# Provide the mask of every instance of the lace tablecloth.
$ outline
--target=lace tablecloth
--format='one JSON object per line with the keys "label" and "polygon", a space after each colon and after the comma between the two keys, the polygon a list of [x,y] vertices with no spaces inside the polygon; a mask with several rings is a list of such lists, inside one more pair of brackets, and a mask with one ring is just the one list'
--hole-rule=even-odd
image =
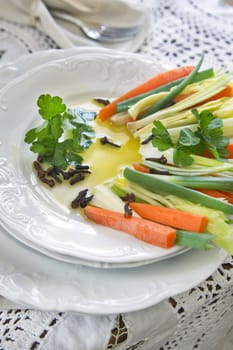
{"label": "lace tablecloth", "polygon": [[[109,349],[128,350],[165,350],[174,349],[185,350],[198,349],[207,350],[220,349],[218,346],[233,326],[233,261],[230,255],[223,264],[205,281],[191,290],[164,301],[152,307],[142,311],[123,314],[103,316],[84,315],[70,312],[44,312],[21,308],[2,298],[0,305],[0,348],[6,350],[33,350],[37,349],[50,350],[105,350]],[[157,58],[174,66],[192,62],[196,63],[196,57],[203,51],[208,53],[208,57],[215,66],[225,64],[229,67],[233,66],[233,8],[220,1],[194,0],[140,0],[147,6],[151,7],[152,21],[148,36],[138,52]],[[45,34],[30,27],[14,23],[1,19],[0,24],[1,62],[6,62],[16,56],[47,48],[58,48],[57,44]],[[8,43],[5,49],[4,44]]]}

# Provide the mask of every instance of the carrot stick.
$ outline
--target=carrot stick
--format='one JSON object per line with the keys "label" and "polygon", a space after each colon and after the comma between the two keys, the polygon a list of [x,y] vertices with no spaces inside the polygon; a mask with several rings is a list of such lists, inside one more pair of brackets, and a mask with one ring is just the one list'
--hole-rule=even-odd
{"label": "carrot stick", "polygon": [[[219,190],[205,189],[198,189],[198,191],[208,195],[212,197],[218,198],[222,198],[226,200],[230,203],[233,204],[233,193],[228,192]],[[195,190],[197,190],[196,188]]]}
{"label": "carrot stick", "polygon": [[203,104],[204,103],[210,102],[224,97],[233,97],[233,88],[232,86],[228,84],[223,90],[211,97],[203,101],[202,102],[195,105],[197,107]]}
{"label": "carrot stick", "polygon": [[[205,103],[219,99],[225,97],[233,97],[233,87],[231,85],[227,85],[224,89],[215,95],[209,98],[204,101]],[[192,95],[193,94],[180,94],[174,98],[174,102],[177,103]],[[200,105],[199,103],[197,106]],[[203,103],[204,102],[200,103],[203,104]]]}
{"label": "carrot stick", "polygon": [[131,202],[129,205],[131,209],[132,209],[143,218],[157,222],[166,225],[171,226],[176,228],[200,233],[201,232],[205,232],[208,222],[207,217],[186,212],[172,208],[166,208],[144,203]]}
{"label": "carrot stick", "polygon": [[227,149],[229,153],[228,156],[228,158],[233,158],[233,144],[228,144]]}
{"label": "carrot stick", "polygon": [[135,170],[146,173],[149,173],[149,168],[148,168],[144,166],[139,163],[134,163],[132,164]]}
{"label": "carrot stick", "polygon": [[177,103],[192,95],[193,94],[181,94],[179,95],[174,98],[174,102]]}
{"label": "carrot stick", "polygon": [[141,84],[129,91],[125,93],[121,96],[102,108],[99,113],[99,118],[102,122],[106,120],[116,113],[116,104],[121,101],[138,95],[149,91],[163,85],[176,80],[183,77],[187,76],[195,68],[192,66],[181,66],[183,67],[176,68],[172,70],[166,71],[156,75],[152,78]]}
{"label": "carrot stick", "polygon": [[232,204],[233,204],[233,193],[222,191],[221,192],[224,196],[227,201]]}
{"label": "carrot stick", "polygon": [[205,101],[206,102],[207,102],[218,99],[224,97],[233,97],[233,88],[232,86],[228,84],[224,89],[215,95]]}
{"label": "carrot stick", "polygon": [[198,191],[208,195],[215,198],[223,198],[225,197],[222,192],[218,190],[206,189],[196,189],[194,190],[198,190]]}
{"label": "carrot stick", "polygon": [[138,239],[150,244],[164,248],[169,248],[174,246],[176,238],[176,229],[166,226],[147,220],[133,216],[129,217],[125,217],[123,214],[109,210],[104,209],[91,206],[85,206],[84,211],[85,215],[91,220],[98,224],[99,224],[115,229],[125,232],[133,236]]}

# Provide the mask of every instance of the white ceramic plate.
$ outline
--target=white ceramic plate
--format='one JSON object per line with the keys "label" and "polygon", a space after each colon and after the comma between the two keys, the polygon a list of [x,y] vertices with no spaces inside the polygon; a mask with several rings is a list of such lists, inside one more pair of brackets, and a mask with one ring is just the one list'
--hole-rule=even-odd
{"label": "white ceramic plate", "polygon": [[3,226],[16,237],[21,238],[25,241],[32,242],[34,246],[60,254],[90,261],[115,264],[136,263],[162,259],[182,252],[183,248],[176,246],[172,249],[166,250],[148,245],[125,234],[96,225],[91,225],[80,216],[71,212],[68,208],[57,201],[51,196],[51,192],[40,185],[33,175],[31,166],[34,156],[28,149],[23,140],[25,133],[37,120],[36,100],[41,93],[48,93],[62,96],[67,104],[74,102],[78,104],[80,100],[96,96],[116,96],[121,93],[123,86],[125,90],[161,70],[161,66],[155,65],[144,57],[132,54],[103,52],[73,56],[63,60],[57,60],[31,70],[19,77],[2,89],[0,96],[0,120],[3,126],[0,131],[0,139],[2,143],[0,150],[1,175],[0,190],[2,200],[0,204],[0,215]]}
{"label": "white ceramic plate", "polygon": [[[73,56],[81,55],[85,54],[108,53],[108,52],[112,55],[116,53],[102,48],[96,48],[80,47],[64,50],[52,50],[40,51],[29,55],[25,55],[7,64],[2,64],[0,67],[0,83],[3,86],[20,76],[31,69],[42,64],[48,63],[60,59],[69,58]],[[36,250],[40,251],[42,253],[59,260],[71,263],[78,263],[86,265],[86,266],[110,268],[117,267],[129,267],[146,264],[153,262],[157,260],[155,257],[155,259],[137,262],[119,263],[115,264],[97,261],[90,261],[86,259],[80,259],[76,257],[60,254],[50,250],[37,245],[32,242],[27,240],[23,235],[16,235],[17,239],[20,239],[20,242],[25,244]],[[169,258],[177,255],[182,253],[188,249],[184,248],[169,254]],[[167,254],[165,257],[159,257],[159,261],[164,258],[168,258]],[[11,234],[15,236],[13,231]]]}
{"label": "white ceramic plate", "polygon": [[13,302],[42,310],[74,311],[92,314],[107,314],[136,311],[153,305],[167,298],[183,292],[199,284],[215,271],[227,256],[226,252],[217,248],[205,252],[192,250],[174,258],[171,265],[170,259],[144,266],[128,269],[95,269],[76,264],[70,264],[57,261],[32,250],[14,239],[2,229],[0,229],[0,294]]}
{"label": "white ceramic plate", "polygon": [[32,249],[36,250],[36,251],[49,257],[66,263],[74,264],[78,264],[90,267],[97,268],[115,269],[118,268],[130,268],[149,264],[166,259],[172,258],[187,251],[191,249],[187,248],[180,249],[169,254],[152,259],[128,262],[124,262],[120,263],[120,262],[115,263],[90,260],[73,256],[62,254],[52,250],[53,249],[47,249],[33,242],[26,239],[24,235],[18,235],[13,233],[15,232],[10,231],[12,237],[13,237],[21,243]]}
{"label": "white ceramic plate", "polygon": [[114,51],[99,47],[87,47],[77,47],[69,49],[59,49],[42,50],[29,54],[25,54],[16,59],[10,60],[6,62],[3,61],[0,65],[0,88],[3,88],[7,84],[18,77],[34,68],[38,66],[55,60],[67,58],[78,55],[108,52],[108,51],[114,54]]}

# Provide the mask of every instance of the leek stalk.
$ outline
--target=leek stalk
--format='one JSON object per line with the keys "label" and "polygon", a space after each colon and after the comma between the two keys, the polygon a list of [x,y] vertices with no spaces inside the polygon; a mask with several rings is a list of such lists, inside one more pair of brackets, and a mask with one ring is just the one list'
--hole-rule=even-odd
{"label": "leek stalk", "polygon": [[139,185],[143,188],[152,192],[164,195],[168,194],[172,194],[181,198],[186,199],[194,203],[200,204],[209,208],[222,211],[222,212],[233,215],[233,205],[209,196],[202,193],[186,187],[169,182],[158,177],[150,174],[141,173],[131,169],[132,168],[125,168],[123,174],[128,181],[133,182]]}
{"label": "leek stalk", "polygon": [[[136,103],[144,98],[149,96],[153,94],[156,94],[161,92],[168,91],[173,87],[177,85],[182,82],[185,78],[181,78],[157,88],[150,91],[136,96],[125,100],[121,102],[120,102],[116,105],[116,109],[117,113],[127,111],[129,107],[130,107]],[[213,68],[208,68],[210,69],[207,69],[197,73],[192,82],[193,83],[197,82],[210,78],[214,76],[214,72]]]}

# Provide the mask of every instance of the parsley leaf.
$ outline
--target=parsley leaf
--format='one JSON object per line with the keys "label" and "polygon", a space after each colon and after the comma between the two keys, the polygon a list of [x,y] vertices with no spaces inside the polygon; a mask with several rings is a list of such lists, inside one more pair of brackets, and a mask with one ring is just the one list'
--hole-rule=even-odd
{"label": "parsley leaf", "polygon": [[[87,112],[79,110],[79,115],[81,115],[81,119],[74,113],[66,107],[61,98],[57,96],[51,96],[48,94],[39,96],[37,103],[39,109],[39,113],[44,121],[40,126],[30,129],[26,134],[24,139],[26,143],[31,144],[31,151],[43,157],[43,159],[51,165],[57,166],[58,168],[65,169],[70,165],[81,164],[83,159],[80,154],[91,145],[94,134],[94,129],[89,125],[87,123],[85,116]],[[93,118],[96,116],[96,112],[90,112]]]}
{"label": "parsley leaf", "polygon": [[175,164],[182,166],[188,166],[192,164],[193,162],[193,158],[189,155],[189,151],[184,149],[185,148],[180,147],[176,147],[174,150],[173,155],[173,160]]}
{"label": "parsley leaf", "polygon": [[226,157],[228,153],[227,146],[229,142],[229,138],[224,136],[222,128],[223,124],[221,119],[216,117],[209,111],[205,110],[200,113],[194,108],[191,113],[196,117],[198,125],[197,129],[194,131],[188,128],[183,128],[180,132],[177,142],[173,144],[170,134],[164,125],[159,121],[155,121],[152,130],[152,142],[153,146],[158,148],[160,151],[164,151],[170,148],[174,148],[173,157],[174,165],[185,166],[191,165],[193,162],[192,154],[197,154],[201,155],[206,150],[212,153],[215,158]]}
{"label": "parsley leaf", "polygon": [[153,146],[157,147],[160,151],[164,151],[172,147],[173,147],[173,145],[171,137],[169,133],[162,123],[161,122],[156,120],[155,122],[154,120],[154,128],[152,129],[153,139],[152,137],[152,142]]}
{"label": "parsley leaf", "polygon": [[43,119],[47,120],[51,118],[64,112],[65,112],[66,108],[65,104],[62,103],[62,99],[60,97],[56,96],[52,97],[48,94],[44,95],[41,95],[38,99],[37,104],[39,108],[39,113],[42,117]]}

